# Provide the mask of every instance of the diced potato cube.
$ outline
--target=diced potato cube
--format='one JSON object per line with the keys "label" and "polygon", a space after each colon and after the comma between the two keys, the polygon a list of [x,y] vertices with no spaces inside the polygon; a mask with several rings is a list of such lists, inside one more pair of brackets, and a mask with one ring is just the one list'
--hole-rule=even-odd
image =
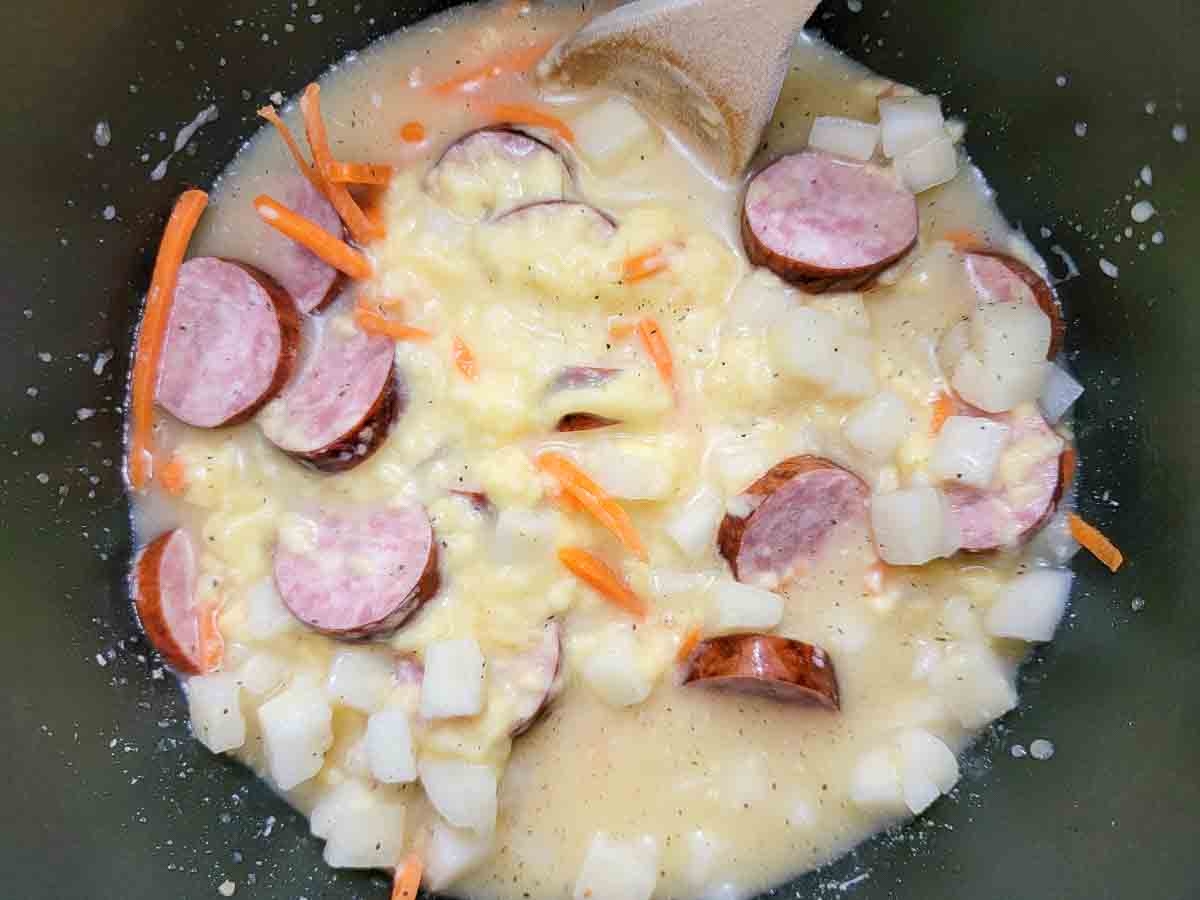
{"label": "diced potato cube", "polygon": [[608,704],[619,707],[636,705],[648,697],[652,687],[651,679],[647,677],[639,663],[637,643],[632,629],[626,626],[613,626],[605,631],[595,650],[587,657],[582,666],[582,675],[591,688]]}
{"label": "diced potato cube", "polygon": [[881,124],[881,135],[884,154],[893,159],[915,151],[935,139],[945,137],[944,118],[938,96],[913,96],[882,98],[878,102]]}
{"label": "diced potato cube", "polygon": [[714,546],[718,527],[724,515],[724,504],[718,493],[711,487],[704,485],[684,503],[668,515],[664,531],[687,557],[694,559],[702,557]]}
{"label": "diced potato cube", "polygon": [[369,714],[380,707],[386,699],[394,684],[394,661],[389,653],[360,649],[349,649],[339,652],[333,659],[328,678],[327,689],[333,701]]}
{"label": "diced potato cube", "polygon": [[958,549],[961,538],[956,524],[950,513],[949,504],[939,491],[930,487],[916,487],[873,496],[871,500],[871,524],[880,558],[891,565],[921,565],[933,559],[950,555]]}
{"label": "diced potato cube", "polygon": [[781,622],[783,611],[783,601],[781,596],[768,590],[730,580],[717,581],[715,589],[716,614],[712,629],[717,634],[764,631],[772,629]]}
{"label": "diced potato cube", "polygon": [[280,790],[287,791],[306,781],[318,773],[323,766],[325,753],[333,743],[332,710],[324,693],[317,688],[306,684],[296,684],[259,707],[259,717],[270,775]]}
{"label": "diced potato cube", "polygon": [[866,753],[859,758],[851,775],[850,796],[852,803],[863,808],[878,808],[898,813],[905,805],[899,772],[890,747],[881,747]]}
{"label": "diced potato cube", "polygon": [[1004,669],[999,659],[986,646],[962,645],[949,650],[930,674],[929,681],[935,692],[941,696],[950,712],[968,729],[980,728],[1012,709],[1017,704],[1017,695],[1010,676]]}
{"label": "diced potato cube", "polygon": [[233,673],[218,672],[213,674],[190,677],[186,682],[185,687],[188,699],[193,732],[196,738],[214,753],[221,753],[241,747],[246,739],[246,723],[240,706],[239,681]]}
{"label": "diced potato cube", "polygon": [[421,715],[427,718],[446,718],[479,714],[483,707],[484,659],[478,643],[472,637],[434,642],[426,647],[424,660],[425,672],[422,684],[420,708]]}
{"label": "diced potato cube", "polygon": [[313,834],[326,840],[324,859],[330,867],[360,869],[387,868],[396,865],[403,852],[405,806],[399,796],[386,789],[371,789],[357,780],[346,780],[324,795],[314,807],[310,822]]}
{"label": "diced potato cube", "polygon": [[929,475],[937,481],[987,488],[991,483],[1002,454],[1008,442],[1010,429],[1007,425],[977,416],[952,416],[947,418],[937,436],[928,468]]}
{"label": "diced potato cube", "polygon": [[1066,610],[1074,575],[1071,571],[1060,569],[1040,569],[1020,575],[1002,589],[996,597],[985,619],[985,626],[991,635],[1033,642],[1050,641]]}
{"label": "diced potato cube", "polygon": [[417,769],[410,723],[408,714],[404,709],[390,708],[373,713],[368,720],[366,736],[366,755],[371,776],[381,783],[408,783],[417,779]]}
{"label": "diced potato cube", "polygon": [[883,391],[861,404],[847,419],[844,430],[847,441],[855,448],[877,459],[889,459],[913,425],[912,417],[905,402],[891,391]]}
{"label": "diced potato cube", "polygon": [[955,756],[946,744],[933,734],[920,729],[910,729],[899,736],[900,773],[905,803],[913,814],[920,814],[940,796],[950,790],[959,779],[959,769]]}
{"label": "diced potato cube", "polygon": [[637,156],[648,156],[657,151],[661,139],[656,129],[625,98],[611,97],[586,111],[572,122],[576,148],[597,170],[609,172],[615,171]]}
{"label": "diced potato cube", "polygon": [[619,841],[600,831],[592,838],[574,888],[573,900],[649,900],[657,883],[658,865],[658,844],[649,836],[633,841]]}
{"label": "diced potato cube", "polygon": [[490,766],[471,763],[462,760],[424,758],[418,764],[419,777],[429,801],[445,820],[456,827],[470,829],[481,834],[490,834],[494,829],[497,811],[497,775]]}
{"label": "diced potato cube", "polygon": [[814,149],[861,161],[869,160],[873,156],[880,137],[880,125],[840,117],[818,116],[814,119],[809,138],[809,146]]}
{"label": "diced potato cube", "polygon": [[434,826],[426,854],[423,884],[434,891],[444,890],[475,869],[490,857],[494,849],[494,838],[492,834],[480,834],[469,830],[454,828],[439,820]]}

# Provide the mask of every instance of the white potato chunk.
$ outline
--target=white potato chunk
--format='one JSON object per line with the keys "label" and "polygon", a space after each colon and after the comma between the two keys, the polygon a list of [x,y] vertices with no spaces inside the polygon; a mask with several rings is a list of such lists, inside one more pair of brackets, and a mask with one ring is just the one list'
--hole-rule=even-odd
{"label": "white potato chunk", "polygon": [[511,564],[543,559],[550,555],[559,529],[559,515],[553,510],[510,508],[501,509],[497,519],[494,546],[497,560],[502,563]]}
{"label": "white potato chunk", "polygon": [[1084,388],[1066,368],[1056,364],[1051,366],[1049,373],[1039,400],[1039,405],[1048,423],[1054,425],[1063,419],[1084,392]]}
{"label": "white potato chunk", "polygon": [[898,741],[900,761],[899,769],[905,803],[914,815],[922,812],[940,796],[950,790],[958,782],[959,770],[955,755],[944,742],[934,735],[922,729],[912,729],[901,734]]}
{"label": "white potato chunk", "polygon": [[769,331],[768,342],[771,358],[775,366],[785,373],[820,385],[836,396],[868,396],[876,391],[876,383],[872,362],[874,350],[871,340],[847,333],[842,322],[832,314],[807,307],[795,307]]}
{"label": "white potato chunk", "polygon": [[970,729],[980,728],[1003,715],[1016,706],[1017,695],[1010,676],[1000,661],[986,646],[968,644],[953,647],[933,669],[929,677],[929,684],[963,726]]}
{"label": "white potato chunk", "polygon": [[686,834],[685,841],[687,860],[685,874],[687,881],[695,888],[699,888],[709,883],[716,865],[721,844],[718,838],[713,834],[700,829],[696,829]]}
{"label": "white potato chunk", "polygon": [[211,674],[194,676],[186,680],[185,688],[189,704],[193,735],[213,753],[222,753],[241,747],[245,741],[246,725],[240,704],[239,680],[234,673],[219,672]]}
{"label": "white potato chunk", "polygon": [[424,758],[418,764],[420,781],[430,802],[441,816],[452,825],[482,834],[490,834],[494,829],[497,812],[497,775],[491,767],[454,759],[440,759]]}
{"label": "white potato chunk", "polygon": [[250,636],[257,640],[268,640],[296,627],[297,621],[284,604],[277,591],[272,578],[266,578],[258,582],[246,592],[246,628]]}
{"label": "white potato chunk", "polygon": [[317,774],[323,766],[325,753],[333,743],[332,711],[326,696],[320,689],[304,684],[295,684],[282,693],[262,705],[259,710],[259,718],[270,775],[280,790],[290,790]]}
{"label": "white potato chunk", "polygon": [[987,367],[974,351],[968,350],[961,355],[954,371],[951,383],[956,392],[970,404],[990,413],[1006,412],[1023,403],[1036,400],[1040,395],[1051,365],[1044,361],[1038,363],[1009,366]]}
{"label": "white potato chunk", "polygon": [[783,612],[783,601],[781,596],[770,591],[731,580],[719,580],[715,586],[716,614],[711,631],[721,634],[772,630],[781,621]]}
{"label": "white potato chunk", "polygon": [[652,686],[651,680],[645,673],[639,663],[636,639],[630,627],[622,625],[612,627],[606,630],[594,651],[588,655],[582,666],[582,677],[596,693],[607,703],[616,707],[631,706],[642,702],[649,696]]}
{"label": "white potato chunk", "polygon": [[961,320],[946,331],[939,342],[936,353],[938,363],[944,376],[952,373],[957,366],[964,353],[968,352],[970,345],[970,320]]}
{"label": "white potato chunk", "polygon": [[986,616],[985,626],[990,634],[998,637],[1013,638],[1030,642],[1043,642],[1050,641],[1066,610],[1074,575],[1071,571],[1060,569],[1040,569],[1020,575],[1000,590]]}
{"label": "white potato chunk", "polygon": [[946,138],[945,123],[939,98],[935,96],[919,96],[881,98],[878,103],[883,151],[886,156],[893,159],[910,153],[939,138]]}
{"label": "white potato chunk", "polygon": [[864,754],[859,758],[851,774],[850,789],[850,799],[856,806],[898,812],[905,807],[900,774],[890,747],[881,747]]}
{"label": "white potato chunk", "polygon": [[406,710],[390,708],[373,713],[368,720],[366,736],[366,753],[370,774],[376,780],[383,783],[408,783],[417,779],[417,770],[410,722]]}
{"label": "white potato chunk", "polygon": [[475,715],[482,711],[483,705],[484,658],[477,641],[472,638],[434,641],[426,648],[424,660],[425,670],[421,691],[420,714],[427,718],[445,718]]}
{"label": "white potato chunk", "polygon": [[594,836],[589,846],[575,885],[573,895],[574,900],[649,900],[657,883],[658,850],[656,841],[648,836],[636,841],[619,841],[600,831]]}
{"label": "white potato chunk", "polygon": [[995,369],[1045,362],[1051,339],[1051,320],[1035,303],[1017,303],[987,303],[979,305],[972,314],[970,322],[970,345],[986,368]]}
{"label": "white potato chunk", "polygon": [[714,546],[717,529],[724,515],[724,504],[719,494],[711,487],[704,485],[685,502],[668,514],[664,529],[666,533],[685,555],[693,560],[702,557]]}
{"label": "white potato chunk", "polygon": [[736,334],[754,334],[769,329],[800,305],[799,293],[765,268],[756,268],[739,282],[730,299],[727,326]]}
{"label": "white potato chunk", "polygon": [[911,428],[912,420],[907,406],[903,400],[890,391],[882,391],[856,408],[846,420],[844,431],[847,441],[855,448],[877,459],[889,459]]}
{"label": "white potato chunk", "polygon": [[1079,552],[1080,545],[1071,533],[1067,510],[1060,508],[1038,532],[1028,545],[1028,552],[1031,558],[1041,564],[1053,566],[1064,566]]}
{"label": "white potato chunk", "polygon": [[580,450],[578,456],[582,468],[603,488],[614,497],[631,500],[660,500],[668,497],[674,492],[679,456],[676,448],[660,443],[626,440],[605,440],[601,439]]}
{"label": "white potato chunk", "polygon": [[586,111],[572,122],[575,148],[597,169],[603,171],[615,171],[636,156],[648,155],[656,150],[660,141],[659,133],[627,100],[613,96]]}
{"label": "white potato chunk", "polygon": [[871,522],[877,548],[881,558],[891,565],[921,565],[933,559],[948,556],[956,552],[961,543],[961,536],[946,499],[937,489],[927,486],[904,489],[884,494],[876,494],[871,499]]}
{"label": "white potato chunk", "polygon": [[895,159],[895,169],[904,185],[916,195],[952,180],[958,173],[958,154],[954,141],[943,133],[920,147]]}
{"label": "white potato chunk", "polygon": [[809,138],[809,146],[814,149],[856,160],[863,161],[869,160],[873,155],[880,139],[880,125],[841,117],[819,116],[814,119]]}
{"label": "white potato chunk", "polygon": [[240,685],[251,697],[262,698],[273,692],[285,682],[288,676],[288,667],[286,661],[273,653],[256,653],[245,661],[236,671],[237,679]]}
{"label": "white potato chunk", "polygon": [[442,891],[478,867],[490,857],[494,849],[494,836],[490,834],[480,834],[470,830],[454,828],[439,820],[434,826],[426,853],[423,884],[433,891]]}
{"label": "white potato chunk", "polygon": [[336,654],[332,662],[327,682],[327,690],[333,702],[356,709],[368,714],[381,707],[394,685],[394,662],[389,654],[363,649],[347,649]]}
{"label": "white potato chunk", "polygon": [[927,472],[936,481],[986,488],[992,481],[1001,456],[1007,444],[1011,430],[1007,425],[980,417],[952,416],[946,419],[935,441]]}
{"label": "white potato chunk", "polygon": [[310,822],[313,834],[326,840],[323,857],[328,865],[335,868],[367,869],[393,867],[399,860],[403,851],[405,805],[397,795],[383,789],[372,790],[357,780],[346,780],[324,795],[314,807]]}

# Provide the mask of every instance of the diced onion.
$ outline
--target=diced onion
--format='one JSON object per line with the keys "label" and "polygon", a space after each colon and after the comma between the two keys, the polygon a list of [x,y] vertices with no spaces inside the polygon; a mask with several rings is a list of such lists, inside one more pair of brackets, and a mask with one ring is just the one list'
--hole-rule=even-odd
{"label": "diced onion", "polygon": [[1051,425],[1056,424],[1063,419],[1084,391],[1083,386],[1062,366],[1056,364],[1051,366],[1039,399],[1039,405],[1044,416]]}
{"label": "diced onion", "polygon": [[841,117],[818,116],[814,120],[809,138],[809,146],[814,149],[861,161],[869,160],[873,156],[879,141],[880,131],[879,125]]}
{"label": "diced onion", "polygon": [[915,195],[952,180],[958,173],[958,156],[956,147],[950,138],[943,135],[904,155],[896,158],[895,165],[897,172],[904,183]]}
{"label": "diced onion", "polygon": [[949,140],[945,132],[945,123],[939,98],[934,96],[884,97],[878,104],[881,123],[881,133],[884,155],[894,159],[913,152],[939,138]]}

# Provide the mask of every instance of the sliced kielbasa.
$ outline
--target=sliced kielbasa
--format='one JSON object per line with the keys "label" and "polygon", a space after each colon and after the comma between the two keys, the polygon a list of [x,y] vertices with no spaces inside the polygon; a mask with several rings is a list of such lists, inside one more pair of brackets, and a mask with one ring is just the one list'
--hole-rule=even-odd
{"label": "sliced kielbasa", "polygon": [[1063,489],[1060,460],[1065,445],[1037,411],[1015,412],[987,417],[1010,426],[1008,443],[999,465],[1001,471],[990,487],[983,489],[957,484],[946,486],[945,492],[961,534],[961,548],[970,551],[986,551],[1017,544],[1028,537],[1050,517]]}
{"label": "sliced kielbasa", "polygon": [[540,201],[557,201],[564,197],[572,177],[561,155],[550,145],[526,133],[505,126],[496,126],[471,132],[450,145],[426,177],[426,188],[437,201],[460,217],[474,221],[502,214],[516,207]]}
{"label": "sliced kielbasa", "polygon": [[[594,389],[602,387],[621,373],[621,369],[584,366],[567,366],[550,383],[547,389],[547,395],[554,395],[565,391]],[[581,409],[563,413],[559,418],[554,430],[561,432],[570,432],[596,429],[620,424],[620,420],[601,415]]]}
{"label": "sliced kielbasa", "polygon": [[831,660],[822,648],[796,640],[766,634],[740,634],[714,638],[700,642],[685,661],[684,683],[734,690],[782,701],[815,703],[834,710],[840,709],[840,696],[836,674]]}
{"label": "sliced kielbasa", "polygon": [[[302,245],[283,235],[275,229],[262,224],[263,264],[292,297],[300,313],[309,314],[320,311],[338,295],[345,280],[342,274]],[[344,237],[343,225],[337,211],[307,177],[290,174],[277,195],[283,205],[309,220],[339,239]]]}
{"label": "sliced kielbasa", "polygon": [[855,162],[820,152],[808,151],[780,158],[751,178],[746,192],[742,218],[743,244],[752,263],[767,267],[782,278],[810,292],[861,287],[915,246],[918,235],[917,199],[887,171],[873,164]]}
{"label": "sliced kielbasa", "polygon": [[749,510],[745,515],[726,514],[718,533],[718,548],[730,564],[734,577],[742,582],[774,587],[794,576],[803,564],[817,557],[835,529],[842,523],[865,519],[869,488],[858,476],[823,458],[812,456],[796,456],[780,462],[754,483],[736,500]]}
{"label": "sliced kielbasa", "polygon": [[290,295],[265,273],[237,262],[211,257],[190,259],[181,267],[162,352],[156,401],[175,417],[192,426],[209,428],[235,424],[248,420],[283,388],[294,369],[299,345],[299,317]]}
{"label": "sliced kielbasa", "polygon": [[536,645],[524,653],[508,656],[499,656],[489,661],[490,678],[501,685],[512,715],[511,736],[516,737],[528,731],[537,721],[562,690],[562,627],[556,620],[550,620],[545,625]]}
{"label": "sliced kielbasa", "polygon": [[300,371],[276,399],[265,408],[258,419],[264,433],[278,448],[324,472],[346,471],[364,461],[380,447],[401,407],[404,396],[398,385],[399,376],[394,367],[394,343],[387,338],[355,331],[347,334],[327,325],[321,330]]}
{"label": "sliced kielbasa", "polygon": [[206,662],[201,644],[201,611],[195,595],[197,572],[195,551],[190,536],[182,529],[175,529],[158,537],[143,549],[135,562],[132,585],[136,609],[144,632],[151,643],[169,665],[185,674],[198,674],[204,671]]}
{"label": "sliced kielbasa", "polygon": [[436,593],[440,582],[435,536],[425,509],[416,506],[344,514],[322,513],[311,519],[303,539],[281,535],[274,552],[274,581],[285,605],[297,619],[314,630],[342,639],[364,638],[394,631]]}
{"label": "sliced kielbasa", "polygon": [[1048,283],[1026,264],[1009,255],[991,251],[972,251],[965,256],[965,265],[972,285],[983,301],[999,303],[1035,303],[1051,320],[1051,338],[1047,358],[1053,360],[1064,347],[1066,328],[1055,293]]}

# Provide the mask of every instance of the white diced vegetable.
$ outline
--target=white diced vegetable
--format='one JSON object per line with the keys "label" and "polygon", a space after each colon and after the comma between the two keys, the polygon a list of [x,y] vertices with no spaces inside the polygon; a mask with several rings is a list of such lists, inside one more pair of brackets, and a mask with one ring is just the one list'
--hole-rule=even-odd
{"label": "white diced vegetable", "polygon": [[921,565],[933,559],[950,555],[958,549],[962,540],[957,525],[950,512],[948,502],[939,491],[931,487],[915,487],[884,494],[875,494],[871,500],[871,523],[880,557],[887,563],[895,565]]}
{"label": "white diced vegetable", "polygon": [[736,810],[751,808],[768,800],[771,790],[771,780],[765,753],[748,753],[730,765],[728,774],[724,779],[721,792],[724,802]]}
{"label": "white diced vegetable", "polygon": [[953,647],[934,668],[928,679],[932,687],[963,726],[970,729],[980,728],[998,718],[1013,708],[1017,702],[1017,696],[1010,676],[1000,661],[985,645],[963,645]]}
{"label": "white diced vegetable", "polygon": [[643,154],[655,148],[659,139],[658,134],[646,119],[626,100],[614,97],[606,100],[586,111],[572,122],[575,148],[595,167],[606,171],[617,168],[637,154]]}
{"label": "white diced vegetable", "polygon": [[946,744],[934,735],[921,729],[912,729],[901,734],[899,738],[900,777],[905,804],[913,814],[920,814],[940,796],[950,790],[959,779],[959,769],[955,756]]}
{"label": "white diced vegetable", "polygon": [[657,883],[658,851],[656,842],[650,836],[634,841],[619,841],[602,832],[596,834],[591,841],[575,885],[573,895],[574,900],[649,900]]}
{"label": "white diced vegetable", "polygon": [[618,707],[635,705],[646,699],[652,687],[651,681],[643,671],[638,659],[636,639],[630,626],[613,626],[605,631],[595,650],[584,661],[582,667],[583,678],[596,693],[608,704]]}
{"label": "white diced vegetable", "polygon": [[650,574],[652,588],[655,594],[662,596],[697,595],[709,590],[717,580],[714,575],[701,572],[685,571],[666,569],[654,569]]}
{"label": "white diced vegetable", "polygon": [[935,96],[909,96],[880,99],[878,104],[880,117],[881,135],[884,154],[890,158],[897,158],[915,151],[936,139],[946,138],[944,118],[939,98]]}
{"label": "white diced vegetable", "polygon": [[395,664],[390,654],[363,649],[349,649],[339,652],[333,659],[327,683],[327,690],[334,702],[369,714],[380,707],[386,699],[393,686]]}
{"label": "white diced vegetable", "polygon": [[994,636],[1019,639],[1030,642],[1043,642],[1051,640],[1060,621],[1065,613],[1074,576],[1071,571],[1060,569],[1040,569],[1020,575],[999,591],[985,619],[986,629]]}
{"label": "white diced vegetable", "polygon": [[841,396],[867,396],[874,392],[876,387],[872,362],[874,350],[870,341],[860,336],[847,334],[841,321],[829,313],[805,307],[797,307],[789,312],[769,333],[769,346],[772,362],[783,372],[825,386],[831,393]]}
{"label": "white diced vegetable", "polygon": [[997,413],[1009,411],[1021,403],[1035,400],[1040,394],[1049,369],[1049,363],[1044,362],[992,368],[986,367],[972,350],[963,353],[959,360],[952,378],[952,385],[957,393],[970,404],[990,413]]}
{"label": "white diced vegetable", "polygon": [[425,857],[423,884],[433,891],[442,891],[475,869],[490,857],[494,848],[494,838],[492,834],[479,834],[474,831],[454,828],[439,820],[434,826]]}
{"label": "white diced vegetable", "polygon": [[952,416],[945,420],[934,443],[932,455],[928,467],[928,473],[933,480],[986,488],[991,483],[1001,456],[1007,444],[1011,429],[1006,425],[982,417]]}
{"label": "white diced vegetable", "polygon": [[267,640],[294,628],[297,624],[296,620],[284,604],[277,591],[272,579],[266,578],[257,583],[246,592],[246,627],[250,636],[257,640]]}
{"label": "white diced vegetable", "polygon": [[368,720],[366,736],[366,751],[369,769],[373,778],[381,783],[407,783],[417,779],[417,771],[410,723],[406,710],[390,708],[373,713]]}
{"label": "white diced vegetable", "polygon": [[678,450],[667,445],[617,439],[596,441],[578,453],[580,465],[601,487],[614,497],[631,500],[661,500],[673,494],[677,473]]}
{"label": "white diced vegetable", "polygon": [[187,680],[185,686],[188,699],[193,733],[212,753],[221,753],[241,747],[245,741],[246,726],[240,703],[238,678],[232,673],[218,672],[212,674],[195,676]]}
{"label": "white diced vegetable", "polygon": [[325,694],[317,688],[306,684],[296,684],[259,707],[259,717],[270,775],[280,790],[289,790],[317,774],[324,764],[324,754],[333,743],[332,711]]}
{"label": "white diced vegetable", "polygon": [[702,487],[683,504],[668,515],[665,527],[666,533],[685,555],[693,559],[704,556],[714,545],[717,529],[724,515],[724,504],[716,491],[707,485]]}
{"label": "white diced vegetable", "polygon": [[1060,508],[1038,532],[1028,545],[1028,552],[1031,558],[1042,564],[1054,566],[1063,566],[1075,556],[1080,547],[1070,530],[1068,510]]}
{"label": "white diced vegetable", "polygon": [[733,293],[729,305],[727,324],[734,332],[744,334],[760,332],[769,329],[800,304],[798,292],[765,268],[756,268],[741,280]]}
{"label": "white diced vegetable", "polygon": [[971,347],[985,367],[994,369],[1045,362],[1051,339],[1051,320],[1035,303],[1018,303],[983,303],[976,308],[970,319],[970,337]]}
{"label": "white diced vegetable", "polygon": [[964,353],[968,351],[970,346],[970,323],[967,319],[958,322],[945,332],[938,345],[937,352],[937,360],[946,378],[953,372]]}
{"label": "white diced vegetable", "polygon": [[878,387],[873,364],[874,354],[874,345],[869,338],[846,334],[842,334],[834,348],[835,358],[834,374],[826,386],[829,393],[837,397],[860,398],[871,396],[877,391]]}
{"label": "white diced vegetable", "polygon": [[443,818],[452,825],[489,835],[494,829],[497,811],[497,775],[491,767],[452,759],[433,759],[425,758],[418,765],[419,777],[429,801]]}
{"label": "white diced vegetable", "polygon": [[717,860],[718,850],[720,846],[719,839],[711,833],[700,829],[696,829],[687,833],[685,839],[687,858],[685,876],[688,882],[695,888],[703,887],[710,882]]}
{"label": "white diced vegetable", "polygon": [[252,697],[261,698],[271,693],[283,684],[288,674],[287,662],[273,653],[257,653],[245,661],[236,671],[237,679],[242,688]]}
{"label": "white diced vegetable", "polygon": [[878,808],[896,812],[905,807],[900,775],[890,747],[881,747],[866,753],[859,758],[851,775],[850,790],[851,801],[857,806],[865,808]]}
{"label": "white diced vegetable", "polygon": [[817,116],[814,120],[809,138],[809,146],[814,149],[861,161],[869,160],[873,156],[879,141],[880,133],[880,125],[839,117]]}
{"label": "white diced vegetable", "polygon": [[750,632],[770,630],[779,624],[783,613],[783,601],[780,595],[767,590],[730,580],[717,581],[714,593],[716,602],[716,617],[712,629],[715,633],[724,634],[746,631]]}
{"label": "white diced vegetable", "polygon": [[495,552],[499,562],[509,564],[545,558],[552,552],[554,539],[558,531],[558,514],[553,511],[510,507],[501,510],[497,519],[495,538]]}
{"label": "white diced vegetable", "polygon": [[479,714],[483,706],[484,659],[478,643],[472,638],[432,642],[426,649],[424,661],[425,671],[421,690],[420,713],[427,718],[446,718]]}
{"label": "white diced vegetable", "polygon": [[895,159],[896,171],[907,188],[916,195],[950,181],[958,174],[958,155],[954,142],[943,134],[918,148]]}
{"label": "white diced vegetable", "polygon": [[1051,366],[1039,399],[1039,405],[1044,416],[1051,425],[1058,424],[1084,392],[1083,386],[1062,366],[1056,364]]}
{"label": "white diced vegetable", "polygon": [[324,859],[330,867],[359,869],[386,868],[396,865],[403,851],[405,805],[396,794],[382,789],[372,790],[356,780],[346,780],[320,799],[313,810],[310,823],[313,834],[326,840]]}
{"label": "white diced vegetable", "polygon": [[890,391],[883,391],[863,403],[848,417],[844,427],[845,438],[853,447],[878,459],[890,458],[912,425],[909,411],[903,400]]}

